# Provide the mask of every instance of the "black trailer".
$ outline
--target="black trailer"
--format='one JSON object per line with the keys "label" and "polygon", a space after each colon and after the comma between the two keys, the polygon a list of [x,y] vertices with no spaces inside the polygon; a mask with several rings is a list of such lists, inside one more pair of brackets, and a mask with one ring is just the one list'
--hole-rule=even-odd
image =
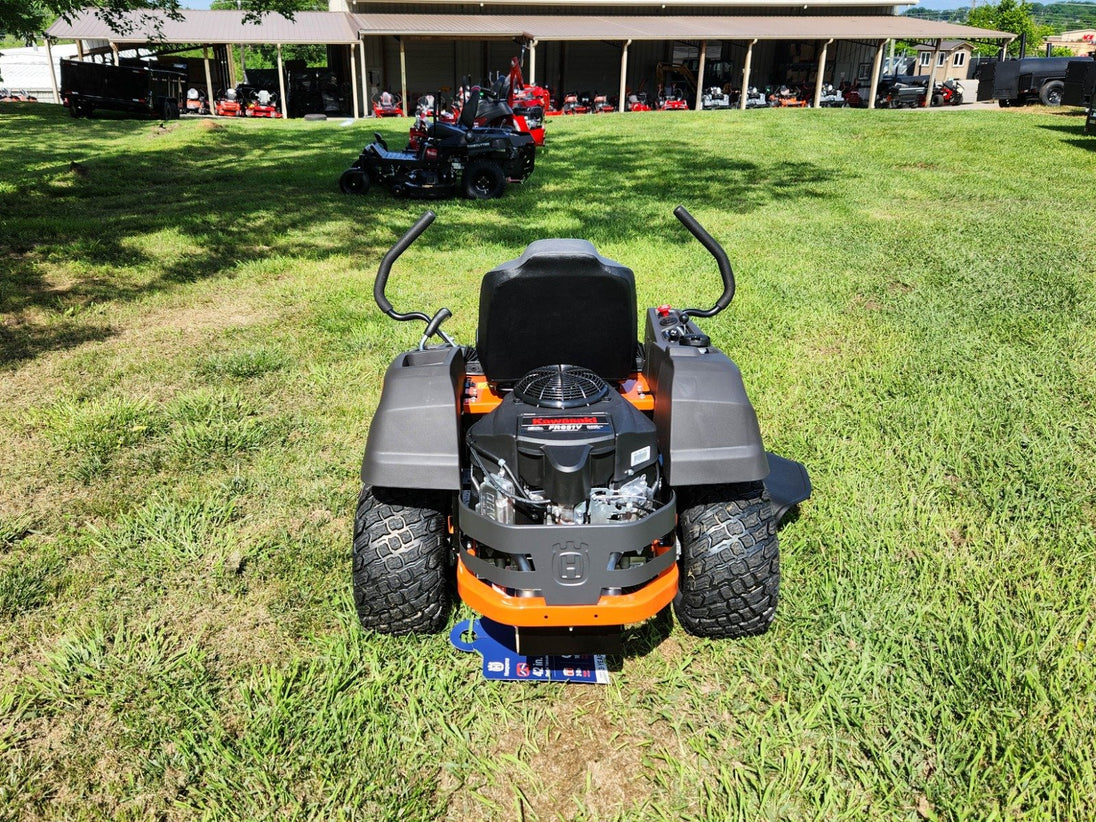
{"label": "black trailer", "polygon": [[1066,105],[1082,107],[1087,107],[1090,103],[1096,90],[1096,61],[1078,58],[1070,60],[1065,78],[1062,102]]}
{"label": "black trailer", "polygon": [[73,117],[90,116],[97,109],[119,111],[144,116],[174,119],[179,117],[180,103],[184,96],[185,75],[178,72],[132,66],[119,66],[75,60],[62,59],[61,64],[61,97]]}
{"label": "black trailer", "polygon": [[1069,62],[1080,60],[1092,62],[1091,58],[1059,57],[1043,57],[985,63],[979,67],[977,100],[982,101],[996,99],[1001,106],[1017,106],[1037,102],[1050,106],[1061,106],[1067,69]]}

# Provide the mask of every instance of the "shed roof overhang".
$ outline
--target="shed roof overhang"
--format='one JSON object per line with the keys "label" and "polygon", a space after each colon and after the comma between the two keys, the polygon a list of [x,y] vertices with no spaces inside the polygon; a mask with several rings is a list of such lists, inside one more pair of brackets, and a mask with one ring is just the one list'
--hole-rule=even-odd
{"label": "shed roof overhang", "polygon": [[1016,34],[915,18],[885,15],[842,16],[605,16],[473,15],[402,14],[353,14],[361,35],[484,39],[520,37],[541,41],[672,40],[781,40],[875,40],[898,39],[913,40],[964,39],[1013,40]]}
{"label": "shed roof overhang", "polygon": [[220,44],[355,44],[361,36],[387,35],[419,38],[500,39],[521,38],[540,41],[707,40],[881,40],[892,39],[919,40],[1012,40],[1017,36],[1011,33],[892,15],[794,16],[785,15],[743,16],[653,16],[386,14],[352,14],[341,12],[297,12],[292,20],[272,12],[256,23],[246,22],[243,11],[182,11],[178,21],[158,12],[135,12],[126,16],[120,30],[115,30],[90,9],[79,12],[71,20],[59,19],[45,33],[53,39],[105,39],[120,44],[170,43],[175,44],[215,43]]}

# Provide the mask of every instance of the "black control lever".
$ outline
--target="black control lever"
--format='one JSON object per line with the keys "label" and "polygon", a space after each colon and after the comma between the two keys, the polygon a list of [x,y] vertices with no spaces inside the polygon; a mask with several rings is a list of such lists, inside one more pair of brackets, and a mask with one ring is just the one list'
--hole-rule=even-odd
{"label": "black control lever", "polygon": [[419,320],[428,323],[419,348],[424,346],[425,341],[436,334],[440,336],[450,345],[455,346],[453,340],[440,330],[441,323],[453,315],[448,308],[441,308],[431,317],[420,311],[404,313],[397,312],[385,296],[385,288],[393,264],[425,231],[437,217],[434,211],[428,209],[415,223],[386,253],[380,264],[374,286],[374,299],[381,310],[390,317],[399,321]]}
{"label": "black control lever", "polygon": [[435,334],[439,336],[451,347],[457,347],[455,341],[448,335],[440,329],[442,322],[453,315],[448,308],[443,307],[436,312],[434,316],[427,325],[419,344],[419,350],[424,349],[428,340]]}
{"label": "black control lever", "polygon": [[683,320],[689,316],[700,317],[712,317],[724,310],[732,301],[735,291],[735,282],[733,272],[727,254],[720,245],[683,206],[678,205],[672,213],[709,252],[717,262],[723,285],[723,292],[712,308],[705,310],[689,308],[679,312]]}

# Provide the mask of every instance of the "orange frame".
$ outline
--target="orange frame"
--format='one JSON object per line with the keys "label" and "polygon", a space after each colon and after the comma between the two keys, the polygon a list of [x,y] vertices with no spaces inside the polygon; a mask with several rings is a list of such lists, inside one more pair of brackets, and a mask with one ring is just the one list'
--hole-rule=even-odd
{"label": "orange frame", "polygon": [[[458,558],[457,571],[457,587],[460,598],[475,611],[499,623],[520,627],[614,626],[641,623],[655,615],[672,601],[678,590],[678,566],[673,564],[653,580],[634,593],[602,597],[595,605],[548,605],[543,597],[516,597],[508,595],[475,577]],[[656,552],[660,554],[675,548],[671,545],[656,546]]]}
{"label": "orange frame", "polygon": [[[462,412],[466,414],[480,415],[492,412],[502,401],[502,396],[496,393],[483,374],[466,377],[462,402]],[[640,411],[654,411],[654,396],[651,392],[650,386],[645,376],[640,372],[636,372],[620,383],[618,389],[623,397]]]}

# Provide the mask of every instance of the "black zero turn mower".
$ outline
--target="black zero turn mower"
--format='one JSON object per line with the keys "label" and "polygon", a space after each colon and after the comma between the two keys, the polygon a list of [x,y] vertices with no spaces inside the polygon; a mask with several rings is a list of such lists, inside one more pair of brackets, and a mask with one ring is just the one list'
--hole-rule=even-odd
{"label": "black zero turn mower", "polygon": [[[454,197],[460,193],[470,199],[491,199],[503,196],[508,183],[523,183],[534,171],[536,146],[533,135],[507,127],[477,126],[476,120],[479,113],[496,117],[500,112],[498,101],[488,101],[478,94],[466,103],[457,123],[439,122],[436,105],[431,112],[433,123],[412,129],[413,142],[403,151],[392,151],[379,133],[374,133],[374,141],[364,147],[357,159],[339,178],[340,190],[346,194],[366,194],[373,182],[382,185],[398,197],[437,199]],[[513,114],[504,102],[501,107]]]}
{"label": "black zero turn mower", "polygon": [[544,239],[531,243],[520,257],[491,270],[482,278],[476,346],[459,346],[440,327],[451,311],[398,313],[384,295],[392,265],[435,219],[428,210],[386,254],[378,270],[373,296],[382,311],[397,321],[419,320],[427,324],[417,347],[396,357],[388,370],[367,439],[352,546],[355,603],[363,627],[394,634],[438,632],[447,624],[454,567],[458,594],[475,612],[515,630],[516,651],[525,655],[619,650],[623,626],[644,622],[672,602],[680,624],[692,635],[731,639],[765,632],[775,616],[780,575],[777,524],[786,512],[812,493],[804,465],[767,453],[738,368],[692,320],[713,317],[731,304],[735,280],[725,251],[684,208],[673,214],[717,260],[724,291],[711,309],[648,308],[643,343],[638,342],[634,272],[603,256],[585,239]]}

